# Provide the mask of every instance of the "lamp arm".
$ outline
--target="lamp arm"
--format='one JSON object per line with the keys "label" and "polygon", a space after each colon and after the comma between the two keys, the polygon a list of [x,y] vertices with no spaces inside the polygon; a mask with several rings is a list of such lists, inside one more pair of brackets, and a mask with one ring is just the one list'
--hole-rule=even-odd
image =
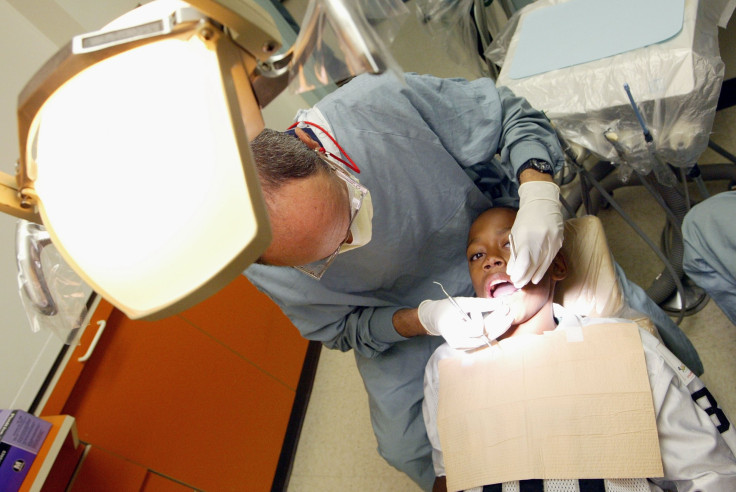
{"label": "lamp arm", "polygon": [[0,212],[22,219],[41,224],[42,221],[40,216],[34,208],[26,207],[22,206],[17,186],[15,177],[0,171]]}

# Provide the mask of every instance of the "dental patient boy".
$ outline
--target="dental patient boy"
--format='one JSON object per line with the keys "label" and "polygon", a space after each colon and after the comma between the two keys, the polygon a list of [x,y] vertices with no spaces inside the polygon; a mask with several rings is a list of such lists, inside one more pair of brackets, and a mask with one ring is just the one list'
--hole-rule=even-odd
{"label": "dental patient boy", "polygon": [[[652,335],[640,330],[655,412],[664,476],[645,479],[606,480],[605,491],[615,485],[617,490],[646,491],[650,490],[705,491],[736,490],[736,432],[700,379],[690,372]],[[506,317],[512,319],[510,327],[495,340],[523,335],[538,335],[547,331],[600,323],[623,322],[619,320],[581,317],[565,311],[563,307],[553,303],[555,284],[566,277],[568,266],[562,253],[558,253],[540,282],[516,290],[505,273],[510,254],[509,234],[516,215],[515,209],[493,208],[480,215],[472,225],[469,233],[466,255],[472,284],[478,297],[499,299],[509,308]],[[433,491],[447,490],[443,454],[437,427],[437,416],[439,393],[439,360],[456,357],[493,357],[493,351],[500,350],[498,344],[487,344],[468,352],[454,349],[446,342],[437,349],[429,361],[425,373],[423,412],[427,430],[433,449],[433,461],[436,478]],[[589,480],[544,480],[546,490],[582,490],[591,485]],[[542,481],[531,480],[520,483],[488,484],[484,490],[523,490],[527,487],[542,491]],[[593,487],[603,487],[603,480],[599,480]]]}

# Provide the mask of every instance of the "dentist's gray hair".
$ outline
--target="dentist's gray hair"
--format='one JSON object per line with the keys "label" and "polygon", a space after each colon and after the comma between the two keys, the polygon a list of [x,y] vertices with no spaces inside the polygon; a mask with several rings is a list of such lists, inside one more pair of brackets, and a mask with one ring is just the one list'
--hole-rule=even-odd
{"label": "dentist's gray hair", "polygon": [[250,145],[255,161],[257,170],[263,191],[267,197],[285,183],[292,179],[304,178],[313,175],[320,170],[327,169],[326,164],[317,156],[315,151],[310,149],[300,140],[289,134],[266,128],[252,141]]}

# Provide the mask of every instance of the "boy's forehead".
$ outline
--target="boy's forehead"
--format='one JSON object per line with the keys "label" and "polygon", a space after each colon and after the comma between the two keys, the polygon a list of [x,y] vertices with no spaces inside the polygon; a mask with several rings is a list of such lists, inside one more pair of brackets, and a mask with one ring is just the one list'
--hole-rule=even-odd
{"label": "boy's forehead", "polygon": [[502,207],[496,207],[483,212],[474,222],[471,231],[479,229],[484,229],[489,227],[501,229],[502,228],[509,228],[513,225],[517,212],[516,210]]}

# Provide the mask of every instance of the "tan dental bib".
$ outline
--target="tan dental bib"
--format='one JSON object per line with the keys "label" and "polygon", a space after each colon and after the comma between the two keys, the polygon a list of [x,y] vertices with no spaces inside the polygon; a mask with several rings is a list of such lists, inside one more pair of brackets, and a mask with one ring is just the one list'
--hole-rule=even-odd
{"label": "tan dental bib", "polygon": [[438,418],[438,428],[444,456],[448,490],[461,490],[484,485],[524,479],[631,478],[663,476],[654,409],[639,330],[633,323],[592,325],[528,336],[513,337],[492,348],[465,358],[446,359],[439,362],[440,384]]}

